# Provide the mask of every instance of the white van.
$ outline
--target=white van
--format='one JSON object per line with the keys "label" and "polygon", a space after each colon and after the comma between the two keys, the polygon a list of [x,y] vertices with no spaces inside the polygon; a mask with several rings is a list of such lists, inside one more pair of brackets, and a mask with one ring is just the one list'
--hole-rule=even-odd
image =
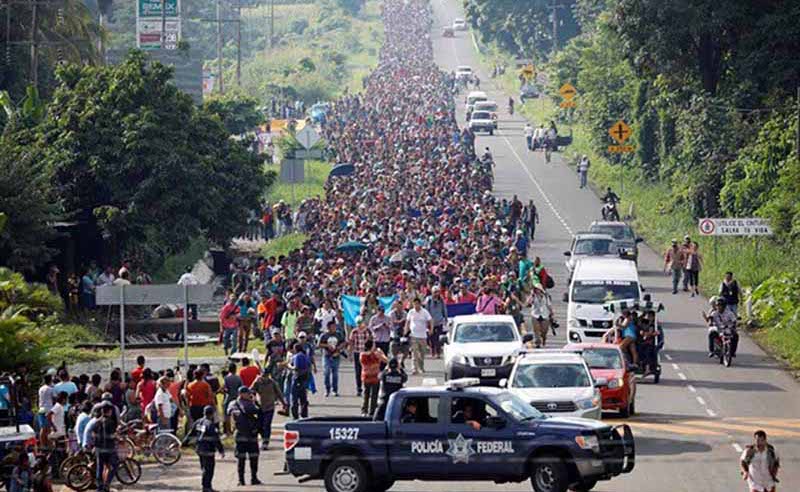
{"label": "white van", "polygon": [[474,108],[474,105],[478,102],[487,101],[488,97],[485,92],[479,91],[471,91],[467,96],[465,101],[466,103],[466,110],[471,112]]}
{"label": "white van", "polygon": [[585,343],[598,342],[605,332],[612,327],[615,315],[605,310],[604,304],[614,301],[629,301],[633,302],[641,300],[641,288],[637,268],[634,262],[617,258],[587,258],[578,262],[574,270],[568,292],[564,293],[564,301],[568,302],[567,319],[567,335],[569,343]]}

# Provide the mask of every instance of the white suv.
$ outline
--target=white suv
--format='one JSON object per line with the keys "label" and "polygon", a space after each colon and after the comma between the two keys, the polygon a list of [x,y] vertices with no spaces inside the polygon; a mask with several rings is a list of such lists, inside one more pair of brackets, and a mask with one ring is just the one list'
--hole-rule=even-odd
{"label": "white suv", "polygon": [[497,384],[500,380],[509,376],[515,359],[524,344],[531,340],[530,334],[522,337],[512,316],[506,315],[476,315],[457,316],[453,318],[447,335],[441,335],[444,344],[445,379],[455,379],[469,377],[480,378],[482,384]]}
{"label": "white suv", "polygon": [[602,401],[599,388],[609,383],[601,378],[596,381],[592,378],[590,370],[579,351],[555,351],[535,349],[519,356],[507,381],[501,381],[500,385],[506,387],[512,393],[520,397],[541,412],[551,416],[566,416],[587,418],[597,420],[601,419]]}

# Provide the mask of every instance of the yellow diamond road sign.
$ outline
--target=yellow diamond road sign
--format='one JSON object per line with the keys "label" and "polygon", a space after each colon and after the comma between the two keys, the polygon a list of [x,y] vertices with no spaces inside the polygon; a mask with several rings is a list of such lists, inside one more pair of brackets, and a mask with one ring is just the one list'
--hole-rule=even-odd
{"label": "yellow diamond road sign", "polygon": [[609,128],[609,134],[614,140],[620,144],[622,144],[630,137],[632,130],[623,120],[620,120],[615,123]]}
{"label": "yellow diamond road sign", "polygon": [[574,98],[577,93],[577,89],[569,83],[564,83],[559,90],[559,92],[566,101],[570,101]]}

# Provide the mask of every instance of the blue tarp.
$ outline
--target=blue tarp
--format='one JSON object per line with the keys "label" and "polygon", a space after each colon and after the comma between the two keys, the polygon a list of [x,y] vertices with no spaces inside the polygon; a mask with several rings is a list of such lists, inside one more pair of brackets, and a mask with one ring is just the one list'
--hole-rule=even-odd
{"label": "blue tarp", "polygon": [[[356,296],[346,295],[341,296],[341,301],[345,323],[348,326],[352,327],[356,326],[356,317],[360,314],[364,298]],[[378,300],[385,312],[389,311],[394,303],[397,299],[397,294],[390,297],[379,297]]]}

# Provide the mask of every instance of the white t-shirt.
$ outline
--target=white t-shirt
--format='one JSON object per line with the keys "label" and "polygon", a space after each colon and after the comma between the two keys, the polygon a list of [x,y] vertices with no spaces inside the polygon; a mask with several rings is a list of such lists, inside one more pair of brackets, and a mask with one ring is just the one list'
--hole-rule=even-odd
{"label": "white t-shirt", "polygon": [[132,285],[132,283],[128,280],[120,277],[120,278],[115,279],[112,284],[112,285],[116,286],[125,285]]}
{"label": "white t-shirt", "polygon": [[[767,459],[767,450],[765,447],[764,451],[760,452],[756,449],[748,469],[749,476],[747,481],[750,490],[765,491],[770,491],[776,484],[769,471]],[[740,461],[745,460],[748,451],[746,448],[741,455]]]}
{"label": "white t-shirt", "polygon": [[50,412],[53,416],[52,421],[55,428],[51,435],[53,437],[61,437],[66,435],[65,422],[65,409],[60,403],[56,403],[51,409]]}
{"label": "white t-shirt", "polygon": [[39,402],[39,406],[45,410],[45,414],[51,410],[53,406],[53,397],[54,395],[52,386],[44,385],[39,388],[38,393]]}
{"label": "white t-shirt", "polygon": [[183,274],[178,281],[177,284],[182,285],[197,285],[200,283],[196,276],[192,272],[188,272]]}
{"label": "white t-shirt", "polygon": [[534,131],[533,127],[529,126],[525,126],[524,131],[524,135],[527,137],[532,137],[534,132]]}
{"label": "white t-shirt", "polygon": [[159,388],[155,396],[154,401],[157,406],[157,410],[159,409],[162,411],[165,418],[172,418],[172,406],[171,397],[168,391],[165,391],[161,388]]}
{"label": "white t-shirt", "polygon": [[412,308],[407,315],[407,321],[409,321],[411,336],[414,338],[427,338],[428,322],[432,321],[432,318],[429,312],[424,308],[422,308],[418,311]]}

